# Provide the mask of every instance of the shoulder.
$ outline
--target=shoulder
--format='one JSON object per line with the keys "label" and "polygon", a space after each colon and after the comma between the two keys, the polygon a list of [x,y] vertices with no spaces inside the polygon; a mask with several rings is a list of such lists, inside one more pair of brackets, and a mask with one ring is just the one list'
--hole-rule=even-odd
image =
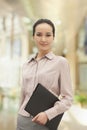
{"label": "shoulder", "polygon": [[56,56],[56,61],[61,64],[68,64],[69,63],[67,59],[68,58],[66,58],[62,56]]}
{"label": "shoulder", "polygon": [[31,54],[26,60],[23,65],[24,66],[28,64],[35,58],[36,54]]}
{"label": "shoulder", "polygon": [[62,57],[64,56],[59,56],[55,55],[55,62],[58,69],[60,73],[67,73],[70,69],[69,63],[67,59],[68,58]]}
{"label": "shoulder", "polygon": [[71,68],[69,66],[69,61],[67,60],[68,59],[62,56],[56,56],[55,59],[55,61],[60,69],[61,70],[67,70],[67,68]]}
{"label": "shoulder", "polygon": [[22,62],[22,66],[23,70],[26,66],[28,66],[30,62],[32,59],[32,57],[30,55],[26,60]]}

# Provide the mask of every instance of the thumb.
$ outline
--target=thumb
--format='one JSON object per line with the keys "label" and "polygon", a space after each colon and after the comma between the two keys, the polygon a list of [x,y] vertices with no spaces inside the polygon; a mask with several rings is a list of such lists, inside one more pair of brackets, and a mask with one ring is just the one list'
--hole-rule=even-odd
{"label": "thumb", "polygon": [[36,115],[32,120],[33,121],[35,121],[38,117],[40,115]]}

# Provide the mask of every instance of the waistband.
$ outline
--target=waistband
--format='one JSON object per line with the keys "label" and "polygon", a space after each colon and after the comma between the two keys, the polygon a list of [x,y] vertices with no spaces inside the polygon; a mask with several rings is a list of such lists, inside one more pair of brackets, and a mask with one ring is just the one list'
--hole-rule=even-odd
{"label": "waistband", "polygon": [[23,114],[19,114],[17,115],[25,118],[33,118],[33,117],[30,113],[29,116],[21,115]]}

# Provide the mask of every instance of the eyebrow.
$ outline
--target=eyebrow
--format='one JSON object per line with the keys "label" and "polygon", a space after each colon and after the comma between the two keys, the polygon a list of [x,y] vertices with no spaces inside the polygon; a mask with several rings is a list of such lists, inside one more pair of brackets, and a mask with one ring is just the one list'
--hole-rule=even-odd
{"label": "eyebrow", "polygon": [[[48,34],[52,34],[52,32],[45,32]],[[43,32],[36,32],[38,34]]]}

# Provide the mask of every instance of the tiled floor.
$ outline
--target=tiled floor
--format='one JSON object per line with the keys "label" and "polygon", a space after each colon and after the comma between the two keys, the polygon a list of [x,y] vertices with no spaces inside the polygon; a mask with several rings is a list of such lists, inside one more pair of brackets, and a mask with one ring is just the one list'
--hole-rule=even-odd
{"label": "tiled floor", "polygon": [[[72,106],[70,110],[64,114],[63,118],[58,129],[59,130],[87,130],[87,109],[81,109],[80,107],[76,106]],[[7,106],[4,106],[4,107],[3,111],[0,111],[0,130],[15,130],[16,124],[17,111],[17,107],[14,107],[15,105],[14,101],[12,104],[8,102]]]}

